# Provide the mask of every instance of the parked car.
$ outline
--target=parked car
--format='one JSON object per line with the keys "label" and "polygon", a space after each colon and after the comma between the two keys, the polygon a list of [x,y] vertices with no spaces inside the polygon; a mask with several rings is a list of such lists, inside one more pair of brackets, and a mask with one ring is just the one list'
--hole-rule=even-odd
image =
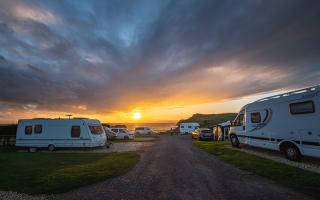
{"label": "parked car", "polygon": [[51,151],[53,151],[57,148],[62,147],[96,147],[105,146],[106,142],[106,136],[104,131],[99,120],[89,119],[56,119],[39,118],[35,119],[24,119],[18,121],[18,125],[16,137],[16,147],[24,148],[28,148],[30,151],[34,151],[38,148],[47,148]]}
{"label": "parked car", "polygon": [[311,156],[320,158],[320,129],[319,125],[320,113],[320,85],[265,98],[246,105],[241,109],[238,115],[232,123],[230,129],[230,138],[233,146],[238,148],[240,144],[245,144],[258,147],[275,150],[282,151],[289,160],[300,160],[302,155]]}
{"label": "parked car", "polygon": [[214,138],[213,132],[209,129],[205,128],[200,128],[196,129],[196,130],[192,132],[192,137],[193,139],[204,140],[213,140]]}
{"label": "parked car", "polygon": [[197,130],[194,130],[191,134],[192,139],[199,139],[200,132],[199,129],[195,129]]}
{"label": "parked car", "polygon": [[180,133],[183,134],[189,134],[193,132],[195,130],[201,126],[197,123],[189,122],[191,123],[180,123],[179,128]]}
{"label": "parked car", "polygon": [[115,127],[111,128],[111,131],[115,132],[117,135],[116,139],[132,140],[134,139],[134,134],[125,128],[113,128]]}
{"label": "parked car", "polygon": [[142,135],[152,134],[155,133],[153,130],[148,127],[139,127],[135,128],[135,134]]}
{"label": "parked car", "polygon": [[105,126],[103,126],[104,129],[108,140],[111,140],[116,139],[117,135],[117,133],[116,133],[109,128]]}

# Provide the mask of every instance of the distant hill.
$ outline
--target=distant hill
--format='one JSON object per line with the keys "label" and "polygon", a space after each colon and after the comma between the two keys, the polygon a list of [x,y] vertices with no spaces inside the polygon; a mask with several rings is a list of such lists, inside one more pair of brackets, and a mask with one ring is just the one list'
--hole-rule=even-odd
{"label": "distant hill", "polygon": [[193,115],[190,118],[181,120],[178,122],[178,126],[180,123],[189,122],[195,122],[199,123],[201,127],[211,127],[218,124],[226,121],[231,120],[231,121],[236,117],[237,113],[231,113],[213,114],[200,114],[198,113]]}

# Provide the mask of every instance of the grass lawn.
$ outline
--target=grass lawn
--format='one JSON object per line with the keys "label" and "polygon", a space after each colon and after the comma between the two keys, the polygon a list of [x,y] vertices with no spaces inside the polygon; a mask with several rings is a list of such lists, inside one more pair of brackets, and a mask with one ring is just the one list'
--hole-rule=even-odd
{"label": "grass lawn", "polygon": [[139,155],[133,152],[100,154],[88,153],[76,153],[72,154],[52,153],[22,153],[6,151],[0,151],[0,190],[7,190],[21,192],[29,194],[48,194],[65,192],[78,187],[90,184],[123,174],[133,167],[139,161]]}
{"label": "grass lawn", "polygon": [[265,177],[279,184],[292,188],[297,191],[300,191],[304,193],[317,198],[320,199],[320,174],[315,173],[307,171],[265,158],[260,157],[250,154],[236,150],[230,149],[224,146],[231,143],[227,142],[209,142],[199,141],[193,140],[194,144],[200,148],[214,155],[220,159],[229,163],[241,169],[249,171],[263,177]]}

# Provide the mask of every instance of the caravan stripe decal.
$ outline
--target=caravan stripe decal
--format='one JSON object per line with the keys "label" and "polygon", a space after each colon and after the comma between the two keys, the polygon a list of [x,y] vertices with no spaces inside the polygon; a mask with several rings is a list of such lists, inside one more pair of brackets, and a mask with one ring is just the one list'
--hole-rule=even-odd
{"label": "caravan stripe decal", "polygon": [[[237,135],[237,137],[246,138],[254,139],[258,140],[262,140],[275,141],[280,142],[284,140],[282,139],[271,138],[263,137],[250,136],[242,135]],[[301,141],[301,142],[297,140],[294,140],[292,141],[298,144],[308,145],[313,146],[320,146],[320,142],[315,142],[305,141]]]}
{"label": "caravan stripe decal", "polygon": [[320,142],[312,142],[306,141],[302,141],[302,144],[307,145],[316,146],[320,146]]}

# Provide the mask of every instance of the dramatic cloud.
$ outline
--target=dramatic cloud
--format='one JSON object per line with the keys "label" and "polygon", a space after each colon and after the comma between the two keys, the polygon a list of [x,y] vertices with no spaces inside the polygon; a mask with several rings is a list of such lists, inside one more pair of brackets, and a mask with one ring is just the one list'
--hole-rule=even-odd
{"label": "dramatic cloud", "polygon": [[320,83],[320,2],[299,0],[277,1],[199,1],[195,0],[167,1],[146,0],[136,1],[24,1],[2,0],[0,6],[0,110],[11,113],[20,109],[29,110],[100,114],[120,111],[124,112],[139,107],[170,106],[183,106],[238,97],[285,88],[294,88]]}

